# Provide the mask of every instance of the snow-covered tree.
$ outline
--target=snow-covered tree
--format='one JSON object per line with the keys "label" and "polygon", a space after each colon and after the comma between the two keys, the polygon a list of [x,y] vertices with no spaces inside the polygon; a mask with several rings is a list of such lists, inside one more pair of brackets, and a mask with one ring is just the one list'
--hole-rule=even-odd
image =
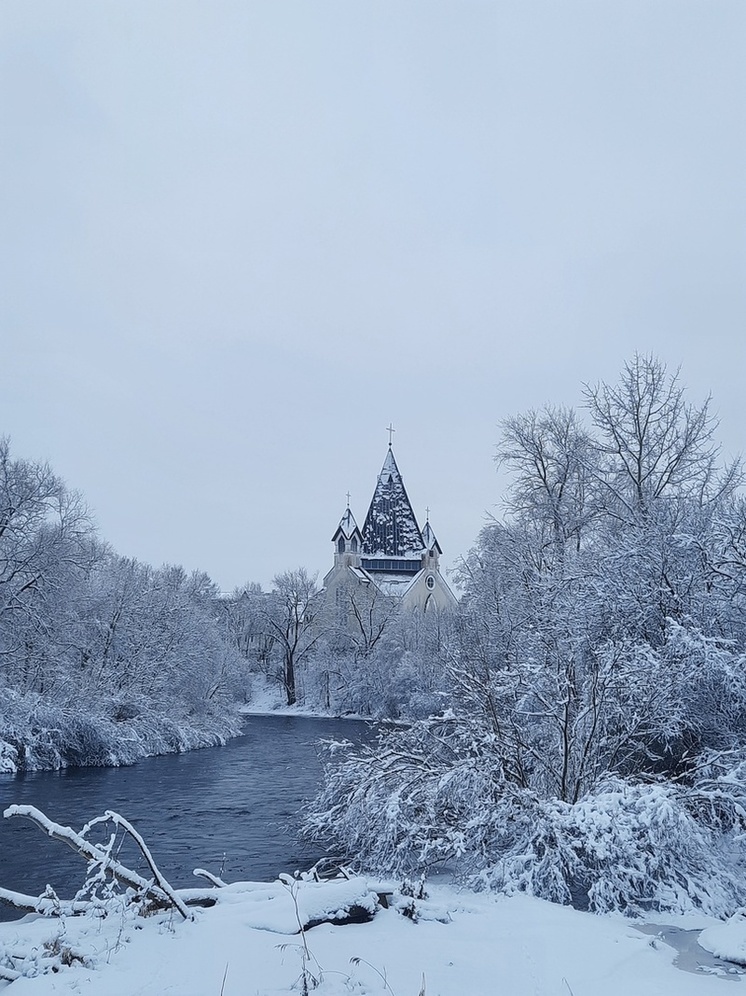
{"label": "snow-covered tree", "polygon": [[7,441],[0,442],[0,767],[55,767],[63,764],[128,762],[146,754],[217,742],[239,728],[232,714],[242,662],[224,635],[215,586],[206,575],[167,565],[158,569],[118,555],[97,539],[83,503],[45,464],[12,459]]}
{"label": "snow-covered tree", "polygon": [[280,658],[280,678],[288,705],[294,705],[297,699],[296,679],[299,667],[307,661],[320,637],[319,631],[311,627],[315,598],[318,592],[315,575],[309,575],[304,567],[282,572],[274,577],[272,596],[266,610],[266,617],[269,630],[273,634]]}
{"label": "snow-covered tree", "polygon": [[669,374],[665,365],[655,357],[638,354],[625,366],[618,385],[585,386],[585,403],[598,434],[597,446],[599,461],[593,472],[606,491],[605,512],[625,522],[636,522],[662,500],[677,502],[689,499],[705,504],[732,490],[740,479],[740,469],[737,463],[723,470],[718,467],[719,448],[714,439],[718,423],[710,408],[710,397],[698,406],[688,403],[685,390],[679,382],[679,373]]}

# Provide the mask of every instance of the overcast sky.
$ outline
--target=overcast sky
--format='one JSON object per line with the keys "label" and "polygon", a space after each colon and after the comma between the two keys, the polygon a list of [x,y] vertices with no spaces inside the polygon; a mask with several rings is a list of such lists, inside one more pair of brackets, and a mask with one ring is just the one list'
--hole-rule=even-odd
{"label": "overcast sky", "polygon": [[727,453],[745,449],[744,376],[746,369],[746,4],[741,0],[453,0],[296,0],[2,0],[0,15],[0,434],[10,435],[15,455],[45,460],[92,505],[102,535],[122,554],[206,570],[224,590],[302,564],[323,574],[333,559],[330,539],[350,494],[361,525],[388,445],[387,425],[393,420],[395,453],[416,513],[428,507],[448,565],[471,545],[488,512],[498,512],[502,485],[492,461],[500,418],[548,402],[578,404],[584,381],[613,380],[633,351],[652,352],[681,373],[694,401],[712,392]]}

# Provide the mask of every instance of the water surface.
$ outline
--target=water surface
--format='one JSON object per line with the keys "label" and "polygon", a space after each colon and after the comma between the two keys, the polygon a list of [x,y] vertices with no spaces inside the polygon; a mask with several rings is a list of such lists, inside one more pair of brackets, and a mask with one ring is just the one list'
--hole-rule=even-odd
{"label": "water surface", "polygon": [[[368,739],[372,728],[363,722],[289,716],[248,716],[244,734],[224,746],[143,760],[133,766],[116,768],[72,768],[57,772],[35,772],[18,775],[0,775],[0,810],[12,804],[35,805],[56,822],[79,829],[90,819],[110,808],[124,816],[140,831],[165,877],[178,888],[200,884],[191,873],[198,866],[222,875],[226,880],[271,880],[280,872],[309,868],[321,855],[318,847],[299,841],[296,830],[298,810],[320,785],[321,765],[316,743],[321,738]],[[50,840],[28,820],[0,818],[0,886],[37,896],[49,882],[61,897],[70,898],[85,880],[86,862],[63,843]],[[0,920],[19,915],[0,902]],[[139,860],[129,851],[125,863]],[[148,874],[141,862],[138,871]]]}

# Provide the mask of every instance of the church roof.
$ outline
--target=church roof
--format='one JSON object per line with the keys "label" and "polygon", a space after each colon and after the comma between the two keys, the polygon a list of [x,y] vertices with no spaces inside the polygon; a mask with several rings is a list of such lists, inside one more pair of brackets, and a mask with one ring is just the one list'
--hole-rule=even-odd
{"label": "church roof", "polygon": [[350,508],[348,507],[343,515],[331,541],[335,541],[338,535],[341,531],[345,538],[349,540],[355,532],[360,532]]}
{"label": "church roof", "polygon": [[443,554],[434,532],[428,519],[422,531],[423,542],[426,550],[431,551],[435,549],[439,554]]}
{"label": "church roof", "polygon": [[420,556],[425,545],[390,445],[378,479],[362,531],[364,556],[377,556],[393,558],[414,558]]}

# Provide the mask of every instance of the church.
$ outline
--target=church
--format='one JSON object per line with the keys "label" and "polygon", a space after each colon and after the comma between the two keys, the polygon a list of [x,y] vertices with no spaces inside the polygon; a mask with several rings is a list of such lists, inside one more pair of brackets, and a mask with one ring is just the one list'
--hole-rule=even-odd
{"label": "church", "polygon": [[368,601],[382,596],[406,609],[427,612],[434,610],[452,610],[458,602],[440,571],[439,561],[442,551],[428,518],[420,530],[390,443],[361,531],[348,504],[332,539],[334,546],[334,562],[323,583],[327,604],[336,604],[340,609],[348,600],[345,595],[356,591],[368,593]]}

